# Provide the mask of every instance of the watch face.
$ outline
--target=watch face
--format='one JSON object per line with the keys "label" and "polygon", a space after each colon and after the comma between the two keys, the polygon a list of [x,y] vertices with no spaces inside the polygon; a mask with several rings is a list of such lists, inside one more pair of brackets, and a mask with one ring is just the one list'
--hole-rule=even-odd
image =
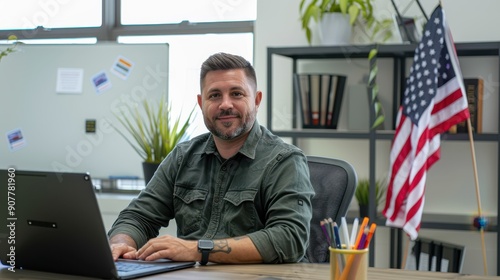
{"label": "watch face", "polygon": [[211,240],[199,240],[198,245],[199,249],[208,249],[212,250],[213,248],[213,241]]}

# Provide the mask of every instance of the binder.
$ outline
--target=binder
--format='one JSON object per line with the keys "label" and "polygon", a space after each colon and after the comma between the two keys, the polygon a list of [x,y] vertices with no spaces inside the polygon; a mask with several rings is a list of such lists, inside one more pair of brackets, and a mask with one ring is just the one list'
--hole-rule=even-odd
{"label": "binder", "polygon": [[336,129],[338,124],[343,96],[345,88],[347,77],[342,75],[332,74],[294,74],[294,90],[300,105],[302,125],[303,128],[323,128]]}

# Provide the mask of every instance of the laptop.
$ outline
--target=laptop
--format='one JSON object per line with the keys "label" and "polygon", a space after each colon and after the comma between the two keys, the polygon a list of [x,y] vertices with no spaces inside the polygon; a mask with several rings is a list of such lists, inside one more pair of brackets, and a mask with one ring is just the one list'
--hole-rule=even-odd
{"label": "laptop", "polygon": [[[176,262],[168,260],[162,260],[153,262],[122,260],[114,262],[90,175],[85,173],[63,173],[57,172],[23,171],[9,169],[0,171],[1,190],[0,195],[1,204],[0,217],[2,224],[0,228],[0,259],[3,264],[12,268],[44,271],[49,272],[107,279],[131,279],[143,276],[191,267],[196,262]],[[129,266],[131,264],[148,267],[129,271],[120,271],[116,268],[124,265]]]}

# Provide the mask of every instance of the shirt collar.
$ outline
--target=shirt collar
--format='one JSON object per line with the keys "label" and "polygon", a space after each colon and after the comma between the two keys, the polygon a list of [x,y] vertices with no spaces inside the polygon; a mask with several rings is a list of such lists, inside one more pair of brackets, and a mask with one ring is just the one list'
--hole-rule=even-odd
{"label": "shirt collar", "polygon": [[[239,153],[251,159],[254,159],[257,147],[258,142],[262,135],[262,131],[260,125],[256,119],[254,124],[244,144],[238,153]],[[205,154],[216,154],[217,150],[212,134],[207,140],[204,150]]]}

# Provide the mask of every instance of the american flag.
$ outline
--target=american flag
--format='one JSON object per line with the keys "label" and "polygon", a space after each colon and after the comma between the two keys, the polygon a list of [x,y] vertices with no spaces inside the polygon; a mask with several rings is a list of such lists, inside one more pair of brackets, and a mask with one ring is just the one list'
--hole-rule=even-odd
{"label": "american flag", "polygon": [[418,236],[425,199],[425,187],[427,170],[440,158],[440,134],[447,131],[451,126],[469,118],[468,106],[458,60],[449,28],[446,23],[444,11],[439,5],[433,12],[424,29],[422,38],[415,50],[413,64],[406,82],[406,87],[400,108],[397,115],[395,136],[391,147],[390,160],[389,183],[387,191],[386,203],[383,213],[387,219],[386,225],[401,228],[414,240]]}

